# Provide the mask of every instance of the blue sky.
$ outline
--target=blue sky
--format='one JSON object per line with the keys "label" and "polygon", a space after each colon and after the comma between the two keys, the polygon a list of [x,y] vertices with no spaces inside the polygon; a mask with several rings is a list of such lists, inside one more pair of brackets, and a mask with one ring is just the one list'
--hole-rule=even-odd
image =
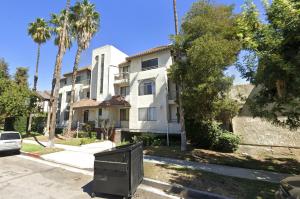
{"label": "blue sky", "polygon": [[[169,36],[174,33],[173,15],[172,8],[172,0],[91,0],[96,6],[101,15],[101,21],[100,30],[92,40],[89,49],[82,53],[80,65],[85,66],[90,64],[92,49],[108,44],[113,45],[127,54],[131,55],[149,48],[170,43]],[[38,17],[49,19],[50,13],[56,13],[65,7],[65,0],[29,0],[23,1],[17,0],[1,1],[0,24],[1,24],[0,43],[0,57],[2,57],[9,63],[11,75],[15,72],[15,68],[19,66],[24,66],[29,68],[30,80],[30,85],[32,86],[36,57],[37,46],[27,34],[27,25]],[[50,89],[50,84],[52,77],[57,47],[53,45],[53,39],[42,46],[40,62],[38,88],[40,90]],[[63,73],[72,70],[76,48],[75,44],[72,49],[66,53],[63,62]],[[180,20],[196,0],[177,0],[178,12]],[[235,11],[239,12],[243,0],[216,0],[217,3],[230,4],[235,4]],[[232,66],[227,72],[228,75],[234,75],[236,84],[246,82],[239,77],[239,73]],[[260,5],[260,0],[254,1]],[[75,0],[70,0],[73,5]]]}

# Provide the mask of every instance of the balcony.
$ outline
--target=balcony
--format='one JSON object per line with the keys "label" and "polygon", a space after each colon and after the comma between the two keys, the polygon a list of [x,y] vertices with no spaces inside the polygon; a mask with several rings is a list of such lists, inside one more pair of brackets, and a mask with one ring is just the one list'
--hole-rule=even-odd
{"label": "balcony", "polygon": [[83,79],[75,82],[77,83],[75,84],[81,84],[85,87],[83,88],[88,87],[89,87],[91,82],[90,79]]}
{"label": "balcony", "polygon": [[129,74],[128,72],[124,72],[122,73],[116,74],[114,77],[114,84],[123,85],[128,85],[129,83]]}

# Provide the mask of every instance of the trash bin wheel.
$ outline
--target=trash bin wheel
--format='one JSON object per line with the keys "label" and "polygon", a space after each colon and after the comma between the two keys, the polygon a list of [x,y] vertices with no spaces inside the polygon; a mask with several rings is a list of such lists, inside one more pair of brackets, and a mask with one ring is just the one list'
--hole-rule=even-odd
{"label": "trash bin wheel", "polygon": [[92,199],[93,198],[97,195],[93,192],[91,194]]}

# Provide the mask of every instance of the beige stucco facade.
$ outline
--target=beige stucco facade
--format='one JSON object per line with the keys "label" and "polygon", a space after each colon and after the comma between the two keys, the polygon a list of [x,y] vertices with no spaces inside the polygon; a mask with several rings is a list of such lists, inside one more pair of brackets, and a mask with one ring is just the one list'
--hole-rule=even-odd
{"label": "beige stucco facade", "polygon": [[[111,45],[107,45],[93,50],[91,65],[88,70],[81,71],[82,79],[88,79],[89,84],[78,83],[75,87],[75,102],[88,98],[100,104],[105,101],[111,100],[113,96],[122,95],[124,100],[130,104],[130,107],[118,105],[114,105],[106,107],[99,106],[95,107],[89,107],[75,108],[74,115],[73,125],[85,122],[86,118],[90,121],[95,121],[96,127],[101,125],[99,120],[108,119],[113,123],[116,128],[120,128],[125,131],[136,132],[169,133],[179,133],[179,124],[177,120],[177,105],[175,102],[176,94],[176,89],[175,85],[168,81],[167,74],[167,70],[172,64],[172,56],[169,48],[166,48],[137,56],[130,57]],[[62,84],[60,91],[61,99],[58,125],[62,127],[66,126],[67,120],[64,116],[68,108],[69,104],[67,100],[67,93],[71,91],[71,76],[66,78],[67,84]],[[140,84],[145,80],[150,80],[154,82],[154,93],[140,96],[139,91]],[[155,108],[151,116],[152,120],[141,121],[139,114],[140,108]],[[142,70],[142,62],[153,59],[158,59],[158,66],[152,69]],[[125,73],[123,67],[127,67]],[[127,91],[122,93],[122,89]],[[89,91],[89,96],[86,95]],[[88,118],[86,115],[88,111]]]}

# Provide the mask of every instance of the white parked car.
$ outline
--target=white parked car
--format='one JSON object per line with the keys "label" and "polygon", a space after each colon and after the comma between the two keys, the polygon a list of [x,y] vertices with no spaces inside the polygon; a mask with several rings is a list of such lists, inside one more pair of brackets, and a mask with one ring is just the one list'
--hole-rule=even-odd
{"label": "white parked car", "polygon": [[0,131],[0,152],[5,151],[20,151],[22,144],[22,139],[20,133],[11,131]]}

